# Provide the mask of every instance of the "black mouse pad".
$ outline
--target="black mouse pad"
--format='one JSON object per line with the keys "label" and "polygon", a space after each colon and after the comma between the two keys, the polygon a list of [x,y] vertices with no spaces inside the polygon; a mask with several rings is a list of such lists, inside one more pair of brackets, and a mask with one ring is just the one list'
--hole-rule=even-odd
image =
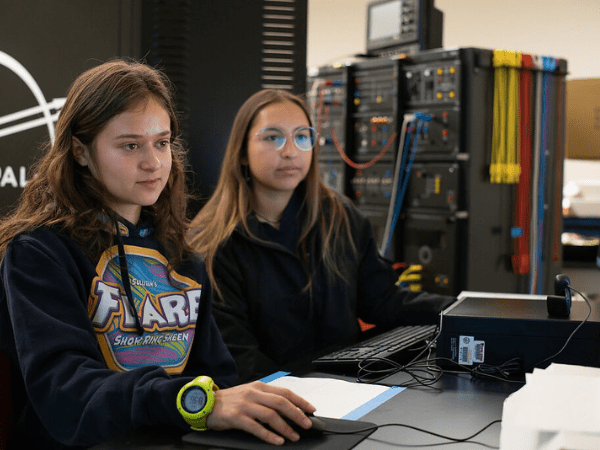
{"label": "black mouse pad", "polygon": [[[372,433],[376,429],[376,425],[372,423],[349,420],[328,418],[322,418],[327,424],[325,431],[314,431],[308,430],[300,432],[301,438],[296,442],[286,441],[283,447],[288,448],[312,450],[348,450],[354,447]],[[184,442],[207,446],[211,446],[228,449],[255,450],[272,450],[279,447],[267,443],[250,434],[238,430],[216,431],[209,430],[202,432],[193,432],[186,434],[182,437]],[[336,434],[336,431],[345,433],[352,432],[352,434]]]}

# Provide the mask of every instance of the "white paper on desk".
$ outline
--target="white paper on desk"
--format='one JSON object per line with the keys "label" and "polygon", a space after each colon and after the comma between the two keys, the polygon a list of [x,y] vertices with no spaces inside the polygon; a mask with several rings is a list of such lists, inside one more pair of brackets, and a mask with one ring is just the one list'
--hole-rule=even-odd
{"label": "white paper on desk", "polygon": [[326,417],[355,420],[361,417],[388,399],[405,389],[405,388],[350,382],[342,380],[327,378],[301,378],[290,376],[282,376],[269,382],[272,385],[288,388],[312,404],[316,409],[315,415]]}
{"label": "white paper on desk", "polygon": [[503,404],[502,427],[500,439],[500,450],[521,449],[525,450],[552,449],[600,449],[600,369],[596,368],[552,363],[547,369],[536,369],[530,374],[526,374],[526,384],[517,391],[508,396]]}

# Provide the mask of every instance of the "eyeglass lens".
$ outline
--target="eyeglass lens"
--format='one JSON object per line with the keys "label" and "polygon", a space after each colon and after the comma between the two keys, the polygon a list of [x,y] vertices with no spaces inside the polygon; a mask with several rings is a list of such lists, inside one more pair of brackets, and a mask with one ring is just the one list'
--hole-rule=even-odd
{"label": "eyeglass lens", "polygon": [[[293,142],[298,149],[304,151],[309,151],[314,147],[316,136],[316,130],[311,127],[300,127],[295,130],[293,134]],[[276,150],[283,148],[286,142],[286,134],[280,128],[274,127],[266,127],[258,134],[261,136],[261,140],[265,142],[272,143]]]}

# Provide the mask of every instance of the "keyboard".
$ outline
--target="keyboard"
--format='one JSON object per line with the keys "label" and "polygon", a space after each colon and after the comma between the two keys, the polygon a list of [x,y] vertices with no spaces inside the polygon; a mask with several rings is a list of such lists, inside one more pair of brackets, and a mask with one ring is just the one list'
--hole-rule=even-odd
{"label": "keyboard", "polygon": [[414,326],[401,326],[345,348],[331,352],[312,361],[314,365],[327,368],[358,366],[359,362],[367,358],[387,358],[395,361],[399,361],[406,357],[408,350],[417,345],[422,343],[427,339],[433,337],[437,327],[436,325],[416,325]]}

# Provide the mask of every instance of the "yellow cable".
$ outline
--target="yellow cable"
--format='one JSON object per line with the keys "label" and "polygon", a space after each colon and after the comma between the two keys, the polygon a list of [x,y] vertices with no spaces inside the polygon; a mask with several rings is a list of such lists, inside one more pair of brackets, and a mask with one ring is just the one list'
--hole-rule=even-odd
{"label": "yellow cable", "polygon": [[410,274],[408,275],[400,276],[399,280],[400,284],[402,282],[417,281],[421,280],[421,275],[419,274]]}
{"label": "yellow cable", "polygon": [[403,281],[416,281],[421,279],[421,275],[413,272],[420,272],[424,266],[420,265],[410,265],[407,269],[403,271],[397,280],[396,285],[400,285]]}
{"label": "yellow cable", "polygon": [[495,68],[494,75],[494,92],[493,115],[492,154],[490,169],[490,181],[493,183],[501,183],[505,150],[506,142],[505,144],[506,96],[505,88],[507,75],[505,65],[506,56],[506,52],[502,50],[494,50],[493,59],[493,64]]}
{"label": "yellow cable", "polygon": [[506,139],[507,145],[506,166],[504,172],[504,182],[512,184],[517,183],[519,178],[519,164],[518,155],[519,137],[520,75],[520,70],[522,57],[521,53],[513,52],[508,52],[507,59],[509,60],[508,77],[507,129],[507,134]]}
{"label": "yellow cable", "polygon": [[492,151],[490,170],[490,183],[517,183],[520,175],[519,156],[519,106],[520,92],[519,69],[522,64],[522,54],[513,51],[494,50],[493,61],[494,69],[494,93],[493,116]]}

